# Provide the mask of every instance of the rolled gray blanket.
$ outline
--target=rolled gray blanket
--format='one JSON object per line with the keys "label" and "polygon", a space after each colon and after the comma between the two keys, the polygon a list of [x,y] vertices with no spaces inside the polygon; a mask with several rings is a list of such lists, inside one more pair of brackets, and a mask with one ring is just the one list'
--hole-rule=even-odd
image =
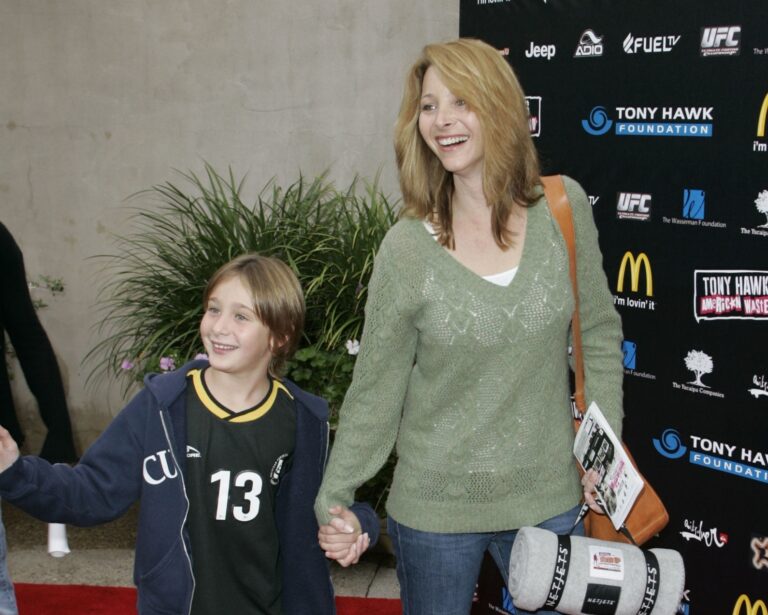
{"label": "rolled gray blanket", "polygon": [[570,615],[675,615],[684,592],[685,572],[682,557],[677,551],[666,549],[644,550],[631,545],[576,536],[559,536],[549,531],[533,527],[519,529],[511,554],[509,574],[509,590],[517,608],[534,611],[544,607]]}

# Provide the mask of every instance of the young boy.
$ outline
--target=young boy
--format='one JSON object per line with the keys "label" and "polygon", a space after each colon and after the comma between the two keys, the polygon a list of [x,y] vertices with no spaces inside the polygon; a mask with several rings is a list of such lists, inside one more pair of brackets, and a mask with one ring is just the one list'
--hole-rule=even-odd
{"label": "young boy", "polygon": [[[325,614],[334,612],[333,592],[313,510],[327,455],[328,438],[327,403],[276,377],[298,344],[304,321],[304,301],[300,286],[291,269],[277,259],[251,254],[236,258],[215,273],[206,287],[200,333],[209,360],[195,361],[172,373],[147,376],[145,386],[85,453],[77,466],[53,465],[35,456],[19,457],[18,447],[5,429],[0,428],[0,495],[43,521],[91,525],[111,520],[123,514],[136,500],[141,500],[134,572],[140,615],[171,614],[213,615],[226,614]],[[343,510],[325,531],[333,535],[336,550],[327,555],[351,564],[378,534],[378,520],[370,506],[357,504]]]}

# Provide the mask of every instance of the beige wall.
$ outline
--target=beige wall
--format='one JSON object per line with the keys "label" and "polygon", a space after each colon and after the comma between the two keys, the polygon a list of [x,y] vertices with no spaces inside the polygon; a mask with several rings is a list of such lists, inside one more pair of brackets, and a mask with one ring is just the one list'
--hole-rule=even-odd
{"label": "beige wall", "polygon": [[[201,0],[195,3],[184,0],[1,0],[0,15],[0,217],[22,246],[30,279],[42,274],[64,278],[65,295],[45,299],[51,306],[39,313],[62,363],[78,444],[85,447],[121,407],[120,387],[84,386],[90,367],[80,362],[95,341],[96,265],[89,257],[112,250],[110,234],[121,232],[127,195],[174,177],[173,169],[201,171],[203,159],[222,171],[230,164],[237,175],[247,174],[254,193],[273,175],[283,183],[330,168],[332,177],[341,185],[357,173],[371,179],[380,168],[385,188],[396,196],[397,185],[390,139],[405,70],[425,42],[454,38],[458,33],[459,0]],[[43,430],[34,405],[19,375],[15,386],[21,419],[29,426],[30,449],[35,453]]]}

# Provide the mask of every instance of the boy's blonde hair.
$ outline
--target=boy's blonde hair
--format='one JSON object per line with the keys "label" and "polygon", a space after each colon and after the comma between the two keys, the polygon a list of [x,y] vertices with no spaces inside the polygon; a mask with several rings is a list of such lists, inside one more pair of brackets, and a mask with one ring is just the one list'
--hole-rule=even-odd
{"label": "boy's blonde hair", "polygon": [[203,297],[204,310],[215,287],[220,283],[233,277],[238,277],[251,292],[254,312],[271,333],[273,357],[269,367],[270,371],[273,375],[281,375],[287,361],[297,349],[303,330],[305,315],[305,301],[299,281],[289,266],[277,258],[253,253],[239,256],[219,268],[211,277],[205,289]]}
{"label": "boy's blonde hair", "polygon": [[446,171],[439,160],[422,139],[418,126],[423,76],[429,67],[435,67],[442,81],[455,96],[464,100],[478,118],[484,142],[483,187],[485,197],[492,210],[492,231],[497,244],[504,249],[511,244],[512,236],[505,226],[513,205],[530,206],[538,199],[539,171],[538,155],[530,135],[528,113],[523,92],[510,66],[496,49],[479,40],[464,38],[445,43],[427,45],[407,76],[403,97],[395,129],[395,150],[404,205],[402,212],[406,216],[430,219],[437,228],[441,245],[454,247],[452,224],[451,198],[453,190],[452,174]]}

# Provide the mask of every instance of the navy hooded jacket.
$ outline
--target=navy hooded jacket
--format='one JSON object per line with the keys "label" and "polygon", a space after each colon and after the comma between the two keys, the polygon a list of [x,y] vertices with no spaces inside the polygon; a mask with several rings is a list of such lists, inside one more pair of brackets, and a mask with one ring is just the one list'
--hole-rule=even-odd
{"label": "navy hooded jacket", "polygon": [[[133,398],[83,456],[74,468],[64,464],[52,465],[37,456],[22,456],[0,476],[0,495],[40,520],[86,526],[107,522],[123,515],[134,502],[141,500],[133,577],[138,590],[138,611],[140,615],[189,615],[194,587],[189,538],[185,523],[189,507],[184,481],[186,454],[186,374],[190,369],[207,367],[207,361],[193,361],[173,373],[148,375],[145,388]],[[276,516],[281,552],[283,588],[282,602],[285,615],[321,615],[335,613],[328,563],[318,543],[313,503],[320,485],[328,451],[328,409],[325,401],[303,391],[289,380],[283,380],[296,402],[297,423],[294,456],[290,471],[283,478],[276,500]],[[380,528],[375,512],[366,504],[354,504],[352,509],[374,544]]]}

